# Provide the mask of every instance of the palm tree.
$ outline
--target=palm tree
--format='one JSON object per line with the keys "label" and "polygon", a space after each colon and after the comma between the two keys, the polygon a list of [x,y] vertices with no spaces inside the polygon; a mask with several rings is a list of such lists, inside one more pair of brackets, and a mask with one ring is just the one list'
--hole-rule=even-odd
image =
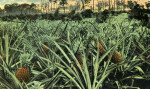
{"label": "palm tree", "polygon": [[52,10],[52,4],[53,0],[49,0],[49,1],[51,4],[51,12]]}
{"label": "palm tree", "polygon": [[44,9],[46,12],[47,14],[49,11],[49,2],[44,2]]}
{"label": "palm tree", "polygon": [[110,0],[109,1],[109,11],[110,9]]}
{"label": "palm tree", "polygon": [[81,0],[82,6],[82,10],[84,10],[85,5],[85,1],[83,0]]}
{"label": "palm tree", "polygon": [[120,2],[121,6],[121,10],[124,10],[124,0],[121,0],[121,4]]}
{"label": "palm tree", "polygon": [[125,0],[123,0],[123,10],[124,12],[126,7]]}
{"label": "palm tree", "polygon": [[114,12],[115,10],[116,0],[114,0]]}
{"label": "palm tree", "polygon": [[103,6],[102,7],[103,2],[99,1],[98,2],[97,6],[98,8],[98,12],[100,12]]}
{"label": "palm tree", "polygon": [[120,8],[120,1],[118,0],[116,0],[117,12]]}
{"label": "palm tree", "polygon": [[64,9],[64,14],[65,12],[65,4],[69,4],[67,2],[67,0],[61,0],[60,3],[60,5],[62,5]]}
{"label": "palm tree", "polygon": [[57,0],[52,1],[54,2],[54,8],[57,8],[55,6],[57,2]]}
{"label": "palm tree", "polygon": [[128,1],[128,6],[131,10],[132,9],[134,5],[132,1]]}
{"label": "palm tree", "polygon": [[[92,0],[81,0],[82,6],[82,10],[86,9],[85,8],[85,4],[87,4]],[[94,7],[94,3],[93,4],[93,9]],[[92,1],[94,2],[94,0]]]}
{"label": "palm tree", "polygon": [[74,6],[76,11],[80,10],[81,9],[81,5],[79,0],[76,0],[75,6]]}
{"label": "palm tree", "polygon": [[47,6],[45,0],[41,0],[41,12],[44,12],[44,9],[45,11]]}
{"label": "palm tree", "polygon": [[111,1],[111,10],[113,7],[112,0]]}
{"label": "palm tree", "polygon": [[42,5],[43,7],[43,3],[42,0],[41,1],[41,12],[43,12]]}
{"label": "palm tree", "polygon": [[93,13],[94,11],[94,0],[93,1]]}
{"label": "palm tree", "polygon": [[105,1],[104,3],[105,9],[108,5],[109,7],[109,3]]}
{"label": "palm tree", "polygon": [[102,1],[103,9],[103,11],[105,7],[104,2],[103,0]]}

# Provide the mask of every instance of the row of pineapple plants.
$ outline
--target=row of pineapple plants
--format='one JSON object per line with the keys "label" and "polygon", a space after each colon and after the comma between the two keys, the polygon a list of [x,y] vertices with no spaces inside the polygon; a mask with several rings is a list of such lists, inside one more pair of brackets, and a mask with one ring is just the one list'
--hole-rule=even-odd
{"label": "row of pineapple plants", "polygon": [[[24,24],[19,24],[9,25],[13,23],[5,23],[8,25],[1,25],[3,35],[1,37],[1,74],[1,84],[6,87],[11,89],[22,88],[20,89],[26,88],[31,89],[29,88],[41,87],[38,89],[50,89],[56,87],[70,87],[75,86],[80,89],[94,89],[103,88],[108,86],[122,88],[134,88],[133,86],[129,86],[125,85],[124,81],[132,78],[139,79],[144,79],[145,71],[142,70],[141,65],[144,63],[148,64],[149,63],[147,59],[149,58],[148,54],[149,50],[148,39],[148,29],[140,26],[136,27],[131,23],[127,22],[128,27],[121,23],[109,23],[97,24],[96,22],[88,21],[75,22],[73,21],[64,22],[58,21],[55,22],[43,20],[37,20],[33,23],[27,22]],[[133,73],[132,75],[128,75],[128,72]],[[111,85],[105,85],[109,83]],[[8,82],[11,81],[11,83]]]}

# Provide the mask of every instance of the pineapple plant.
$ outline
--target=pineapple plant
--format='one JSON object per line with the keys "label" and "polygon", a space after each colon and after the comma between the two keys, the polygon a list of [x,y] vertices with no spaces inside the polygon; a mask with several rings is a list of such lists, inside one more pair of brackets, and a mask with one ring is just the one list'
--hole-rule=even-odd
{"label": "pineapple plant", "polygon": [[29,54],[22,54],[20,58],[21,58],[21,66],[17,71],[15,74],[16,78],[21,82],[27,82],[29,78],[30,73],[29,66],[29,62],[30,64],[29,59]]}
{"label": "pineapple plant", "polygon": [[121,56],[118,52],[114,51],[116,52],[113,52],[111,60],[113,63],[120,63],[122,61]]}

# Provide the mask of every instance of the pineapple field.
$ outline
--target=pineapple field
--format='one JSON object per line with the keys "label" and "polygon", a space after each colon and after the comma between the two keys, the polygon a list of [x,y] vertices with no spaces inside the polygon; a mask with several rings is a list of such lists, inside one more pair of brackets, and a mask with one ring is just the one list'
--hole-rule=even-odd
{"label": "pineapple field", "polygon": [[0,89],[150,89],[150,27],[143,25],[142,21],[135,19],[129,19],[128,13],[121,13],[117,15],[108,14],[105,20],[101,21],[101,18],[87,18],[80,20],[57,20],[37,19],[33,21],[31,20],[23,20],[15,19],[12,21],[0,21],[0,82]]}

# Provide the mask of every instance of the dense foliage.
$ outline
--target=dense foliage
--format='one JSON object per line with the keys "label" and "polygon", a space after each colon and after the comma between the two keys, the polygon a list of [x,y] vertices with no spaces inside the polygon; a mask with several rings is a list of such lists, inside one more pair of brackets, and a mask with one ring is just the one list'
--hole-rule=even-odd
{"label": "dense foliage", "polygon": [[[66,21],[58,20],[46,20],[37,19],[34,21],[25,20],[20,23],[17,23],[21,20],[15,20],[15,22],[10,22],[0,21],[0,55],[0,88],[13,89],[51,89],[66,88],[92,89],[96,89],[103,88],[101,89],[122,88],[136,88],[140,87],[142,89],[142,85],[138,85],[138,80],[149,82],[150,74],[149,58],[150,48],[149,42],[150,37],[149,32],[150,29],[146,27],[141,25],[141,22],[135,19],[129,20],[127,13],[123,13],[116,16],[108,15],[107,19],[102,23],[97,23],[95,18],[89,18],[78,21],[74,21],[70,20]],[[29,80],[26,82],[19,81],[15,75],[18,69],[24,67],[24,66],[28,67],[30,71],[29,76]],[[145,83],[145,87],[143,89],[149,85]],[[115,60],[116,62],[112,61]]]}

